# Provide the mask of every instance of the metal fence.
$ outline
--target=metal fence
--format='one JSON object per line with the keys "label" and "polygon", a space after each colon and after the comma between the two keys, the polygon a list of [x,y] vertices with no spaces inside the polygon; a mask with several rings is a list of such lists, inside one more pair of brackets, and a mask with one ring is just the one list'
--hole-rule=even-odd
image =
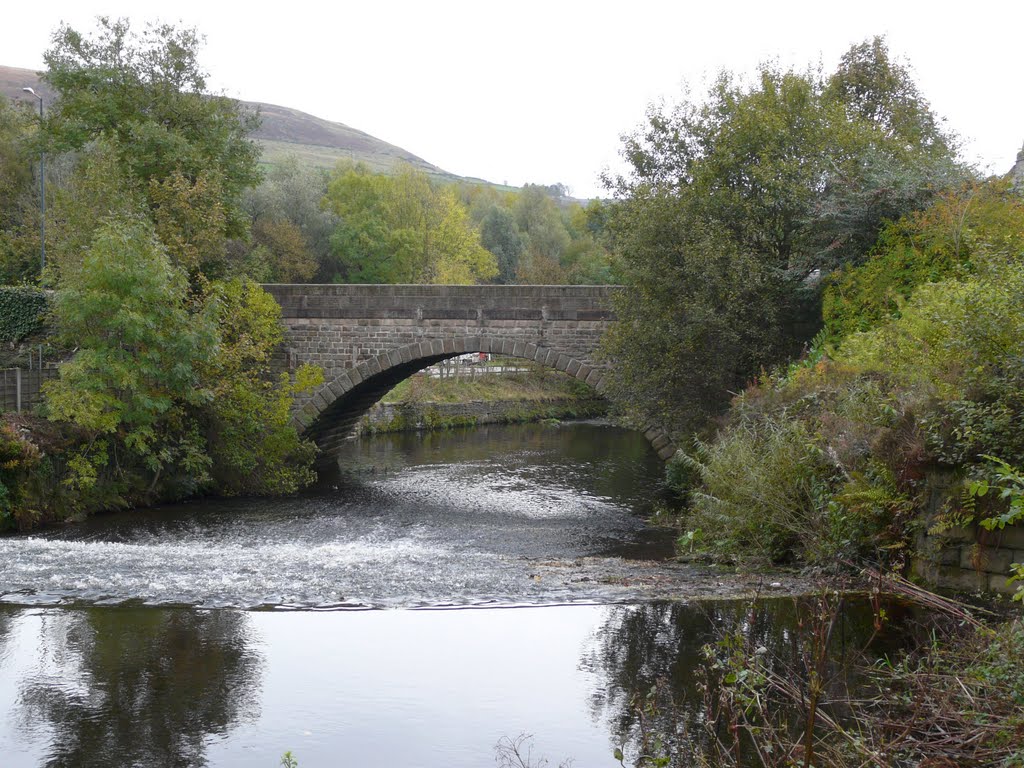
{"label": "metal fence", "polygon": [[19,413],[30,409],[42,400],[42,383],[50,379],[57,378],[59,374],[59,370],[54,364],[40,368],[12,368],[0,369],[0,411],[14,411]]}

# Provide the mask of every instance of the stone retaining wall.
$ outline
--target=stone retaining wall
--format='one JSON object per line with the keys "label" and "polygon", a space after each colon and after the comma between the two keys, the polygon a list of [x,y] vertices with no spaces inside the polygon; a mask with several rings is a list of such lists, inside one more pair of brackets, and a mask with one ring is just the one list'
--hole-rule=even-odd
{"label": "stone retaining wall", "polygon": [[929,495],[924,529],[917,537],[912,568],[913,574],[933,587],[962,591],[1010,594],[1016,592],[1016,583],[1007,585],[1011,563],[1024,563],[1024,526],[1010,526],[1001,530],[989,531],[975,524],[934,532],[941,515],[959,493],[959,485],[954,483],[952,475],[945,473],[933,473],[927,481]]}

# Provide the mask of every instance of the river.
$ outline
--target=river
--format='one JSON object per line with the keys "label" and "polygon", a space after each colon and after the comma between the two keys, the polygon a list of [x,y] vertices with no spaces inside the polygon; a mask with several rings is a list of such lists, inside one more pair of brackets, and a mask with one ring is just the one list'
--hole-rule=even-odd
{"label": "river", "polygon": [[[701,709],[693,672],[703,646],[737,625],[756,632],[770,648],[789,642],[796,603],[788,598],[763,599],[755,606],[719,598],[794,586],[785,581],[765,585],[694,566],[659,563],[672,554],[672,536],[644,523],[661,496],[662,465],[639,434],[596,423],[490,426],[459,432],[381,435],[352,442],[339,460],[339,472],[296,499],[205,501],[104,516],[63,529],[0,540],[0,766],[277,766],[283,752],[291,750],[301,766],[436,766],[448,768],[495,765],[497,744],[530,733],[535,766],[544,755],[552,766],[569,757],[577,767],[615,765],[611,750],[636,736],[631,698],[664,675],[694,719]],[[851,634],[867,625],[851,613]]]}

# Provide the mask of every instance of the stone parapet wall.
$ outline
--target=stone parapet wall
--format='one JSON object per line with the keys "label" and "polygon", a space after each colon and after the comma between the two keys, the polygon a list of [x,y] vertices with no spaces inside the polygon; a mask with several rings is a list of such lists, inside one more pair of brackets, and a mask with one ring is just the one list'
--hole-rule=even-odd
{"label": "stone parapet wall", "polygon": [[486,337],[506,339],[543,346],[592,365],[601,336],[614,318],[610,299],[619,288],[606,286],[445,286],[423,285],[268,285],[264,287],[281,306],[288,337],[277,364],[291,368],[306,363],[320,365],[329,381],[349,369],[399,347],[457,337]]}

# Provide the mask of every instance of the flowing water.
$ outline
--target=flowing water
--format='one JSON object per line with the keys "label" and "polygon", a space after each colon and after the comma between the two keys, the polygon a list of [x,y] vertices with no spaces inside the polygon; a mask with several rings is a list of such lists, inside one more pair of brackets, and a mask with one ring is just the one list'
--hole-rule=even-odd
{"label": "flowing water", "polygon": [[285,500],[206,501],[97,518],[65,529],[0,540],[0,766],[276,766],[285,749],[294,752],[301,766],[494,766],[496,743],[523,733],[533,734],[534,763],[544,754],[555,765],[570,756],[577,767],[616,765],[610,753],[636,732],[630,699],[660,676],[669,676],[680,700],[699,710],[693,673],[701,648],[731,626],[755,627],[769,647],[788,642],[794,608],[791,599],[762,600],[753,616],[747,603],[718,601],[666,602],[664,596],[728,595],[751,586],[707,569],[657,564],[671,553],[671,536],[644,523],[660,496],[661,465],[640,435],[604,425],[582,423],[557,426],[531,425],[365,438],[349,445],[336,474],[307,496]]}

